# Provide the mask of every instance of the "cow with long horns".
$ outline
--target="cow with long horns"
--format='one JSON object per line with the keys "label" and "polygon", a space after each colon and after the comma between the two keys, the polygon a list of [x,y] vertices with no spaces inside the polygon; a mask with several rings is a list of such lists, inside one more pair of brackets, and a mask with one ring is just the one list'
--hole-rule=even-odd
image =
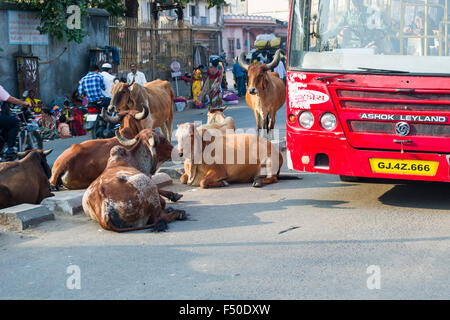
{"label": "cow with long horns", "polygon": [[144,128],[153,129],[159,128],[170,142],[173,130],[173,100],[175,96],[169,82],[157,79],[142,86],[136,83],[129,84],[120,82],[115,84],[112,90],[112,96],[110,104],[108,108],[109,112],[129,110],[136,110],[140,112],[143,110],[141,106],[145,105],[149,110],[149,116],[141,122]]}
{"label": "cow with long horns", "polygon": [[283,106],[286,100],[286,87],[280,78],[278,73],[269,71],[274,68],[279,64],[280,60],[281,51],[278,49],[272,62],[268,64],[248,65],[245,59],[245,52],[241,53],[238,60],[241,67],[248,71],[248,89],[246,95],[246,101],[249,106],[254,112],[258,133],[258,135],[261,129],[266,130],[268,135],[274,129],[277,111]]}

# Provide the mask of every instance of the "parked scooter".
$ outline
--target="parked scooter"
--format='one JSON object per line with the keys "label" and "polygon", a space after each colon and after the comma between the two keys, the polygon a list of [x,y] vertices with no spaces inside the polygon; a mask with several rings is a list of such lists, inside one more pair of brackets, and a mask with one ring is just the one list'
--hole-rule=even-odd
{"label": "parked scooter", "polygon": [[86,116],[85,114],[84,129],[87,131],[91,131],[92,139],[102,139],[111,138],[115,136],[115,132],[120,126],[120,124],[112,124],[105,121],[101,115],[101,111],[102,107],[101,107],[100,103],[89,103],[87,108],[88,110]]}

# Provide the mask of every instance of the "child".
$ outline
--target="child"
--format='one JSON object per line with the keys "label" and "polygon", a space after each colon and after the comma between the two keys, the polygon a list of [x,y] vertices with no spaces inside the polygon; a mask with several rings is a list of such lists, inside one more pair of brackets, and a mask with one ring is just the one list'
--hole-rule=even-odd
{"label": "child", "polygon": [[60,138],[68,138],[72,137],[69,126],[67,123],[67,120],[65,116],[63,115],[60,116],[59,120],[58,133]]}
{"label": "child", "polygon": [[48,140],[52,140],[58,137],[58,134],[56,128],[56,121],[52,116],[49,109],[43,109],[43,113],[39,123],[40,129],[41,127],[40,133],[43,139]]}

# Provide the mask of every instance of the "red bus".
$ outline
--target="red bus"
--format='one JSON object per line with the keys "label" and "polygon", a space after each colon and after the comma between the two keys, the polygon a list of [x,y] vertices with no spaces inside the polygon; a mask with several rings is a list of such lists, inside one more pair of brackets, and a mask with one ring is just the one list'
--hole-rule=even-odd
{"label": "red bus", "polygon": [[450,4],[445,0],[292,0],[289,32],[287,86],[287,160],[289,168],[300,171],[324,173],[340,175],[343,180],[348,180],[352,177],[362,177],[438,181],[450,181]]}

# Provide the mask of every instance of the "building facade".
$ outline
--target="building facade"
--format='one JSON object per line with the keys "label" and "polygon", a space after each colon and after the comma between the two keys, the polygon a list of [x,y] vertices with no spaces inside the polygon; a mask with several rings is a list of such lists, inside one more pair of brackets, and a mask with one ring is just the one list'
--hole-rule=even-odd
{"label": "building facade", "polygon": [[281,47],[286,48],[288,27],[286,22],[280,21],[268,16],[239,15],[231,14],[226,14],[224,16],[223,47],[229,64],[232,63],[234,57],[239,56],[242,51],[247,53],[254,48],[254,43],[258,35],[263,34],[273,34],[276,36],[281,38]]}
{"label": "building facade", "polygon": [[[218,7],[208,8],[207,0],[196,0],[198,1],[188,3],[183,10],[183,23],[179,24],[177,13],[175,9],[167,10],[159,12],[158,17],[158,23],[157,28],[163,29],[178,28],[188,28],[192,30],[193,51],[194,61],[194,66],[203,65],[207,64],[210,55],[217,55],[223,52],[222,42],[223,44],[222,32],[224,25],[223,14],[223,7]],[[152,25],[152,0],[139,0],[139,21],[140,25]]]}

